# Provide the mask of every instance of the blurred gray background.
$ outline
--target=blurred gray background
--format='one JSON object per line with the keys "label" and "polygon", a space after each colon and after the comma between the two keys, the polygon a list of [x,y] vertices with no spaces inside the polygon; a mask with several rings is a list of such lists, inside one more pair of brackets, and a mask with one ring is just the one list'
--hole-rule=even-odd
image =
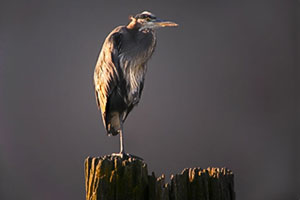
{"label": "blurred gray background", "polygon": [[146,10],[151,11],[161,18],[172,20],[180,24],[179,28],[166,28],[157,31],[158,41],[156,51],[150,61],[141,103],[130,115],[125,125],[125,144],[128,152],[141,156],[148,163],[149,171],[154,171],[157,175],[164,173],[168,176],[172,173],[177,173],[186,167],[226,166],[235,172],[235,190],[239,200],[284,200],[300,198],[299,145],[299,91],[300,87],[299,52],[299,0],[247,1],[140,1],[136,0],[104,1],[97,0],[81,1],[72,0],[64,1],[10,1],[0,0],[0,200],[22,200],[85,199],[83,163],[87,156],[99,156],[119,151],[119,138],[106,136],[95,100],[92,80],[95,63],[106,35],[116,26],[128,23],[128,16]]}

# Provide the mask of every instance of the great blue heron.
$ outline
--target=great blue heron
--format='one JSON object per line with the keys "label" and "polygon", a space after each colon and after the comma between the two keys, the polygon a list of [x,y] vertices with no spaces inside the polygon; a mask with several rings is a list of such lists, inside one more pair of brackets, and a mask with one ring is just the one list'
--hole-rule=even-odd
{"label": "great blue heron", "polygon": [[128,25],[124,26],[120,26],[116,28],[109,34],[105,40],[96,65],[94,73],[94,82],[96,99],[99,110],[101,108],[103,122],[108,135],[120,135],[120,153],[115,155],[125,156],[129,154],[125,154],[124,145],[123,124],[131,110],[138,104],[142,93],[147,66],[147,62],[153,53],[156,45],[156,38],[154,30],[160,27],[177,26],[176,23],[156,18],[156,16],[150,12],[145,11],[141,13],[131,17]]}

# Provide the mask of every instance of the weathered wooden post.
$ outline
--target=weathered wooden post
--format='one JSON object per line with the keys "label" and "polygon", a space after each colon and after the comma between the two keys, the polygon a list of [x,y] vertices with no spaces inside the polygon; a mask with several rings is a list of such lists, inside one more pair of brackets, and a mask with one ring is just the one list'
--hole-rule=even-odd
{"label": "weathered wooden post", "polygon": [[92,158],[88,157],[85,161],[85,174],[86,196],[86,200],[235,200],[234,184],[233,179],[233,173],[229,170],[225,168],[207,168],[209,169],[194,168],[184,169],[181,174],[171,175],[171,182],[166,184],[164,174],[160,177],[156,178],[154,174],[148,175],[147,165],[143,160],[132,158],[124,158],[109,156],[103,156],[105,157]]}

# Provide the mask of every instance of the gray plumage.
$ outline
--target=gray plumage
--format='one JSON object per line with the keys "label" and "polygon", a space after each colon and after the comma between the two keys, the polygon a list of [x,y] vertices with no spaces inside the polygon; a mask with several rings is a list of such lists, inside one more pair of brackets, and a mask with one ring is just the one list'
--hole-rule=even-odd
{"label": "gray plumage", "polygon": [[96,100],[99,109],[101,109],[103,122],[108,134],[116,135],[120,133],[121,141],[121,153],[124,153],[122,137],[122,130],[123,124],[131,110],[139,103],[143,89],[145,77],[147,69],[147,63],[154,51],[156,43],[155,28],[167,26],[176,26],[177,24],[167,21],[157,19],[152,13],[145,11],[131,18],[131,22],[126,26],[120,26],[116,28],[109,34],[105,40],[96,65],[94,73],[94,81]]}

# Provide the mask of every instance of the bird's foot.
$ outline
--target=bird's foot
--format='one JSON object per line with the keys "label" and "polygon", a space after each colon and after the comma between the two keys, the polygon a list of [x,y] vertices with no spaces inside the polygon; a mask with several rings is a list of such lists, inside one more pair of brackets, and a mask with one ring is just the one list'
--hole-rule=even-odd
{"label": "bird's foot", "polygon": [[125,159],[132,158],[136,159],[143,160],[142,158],[134,155],[122,152],[118,153],[112,153],[112,156],[121,157],[119,158]]}

